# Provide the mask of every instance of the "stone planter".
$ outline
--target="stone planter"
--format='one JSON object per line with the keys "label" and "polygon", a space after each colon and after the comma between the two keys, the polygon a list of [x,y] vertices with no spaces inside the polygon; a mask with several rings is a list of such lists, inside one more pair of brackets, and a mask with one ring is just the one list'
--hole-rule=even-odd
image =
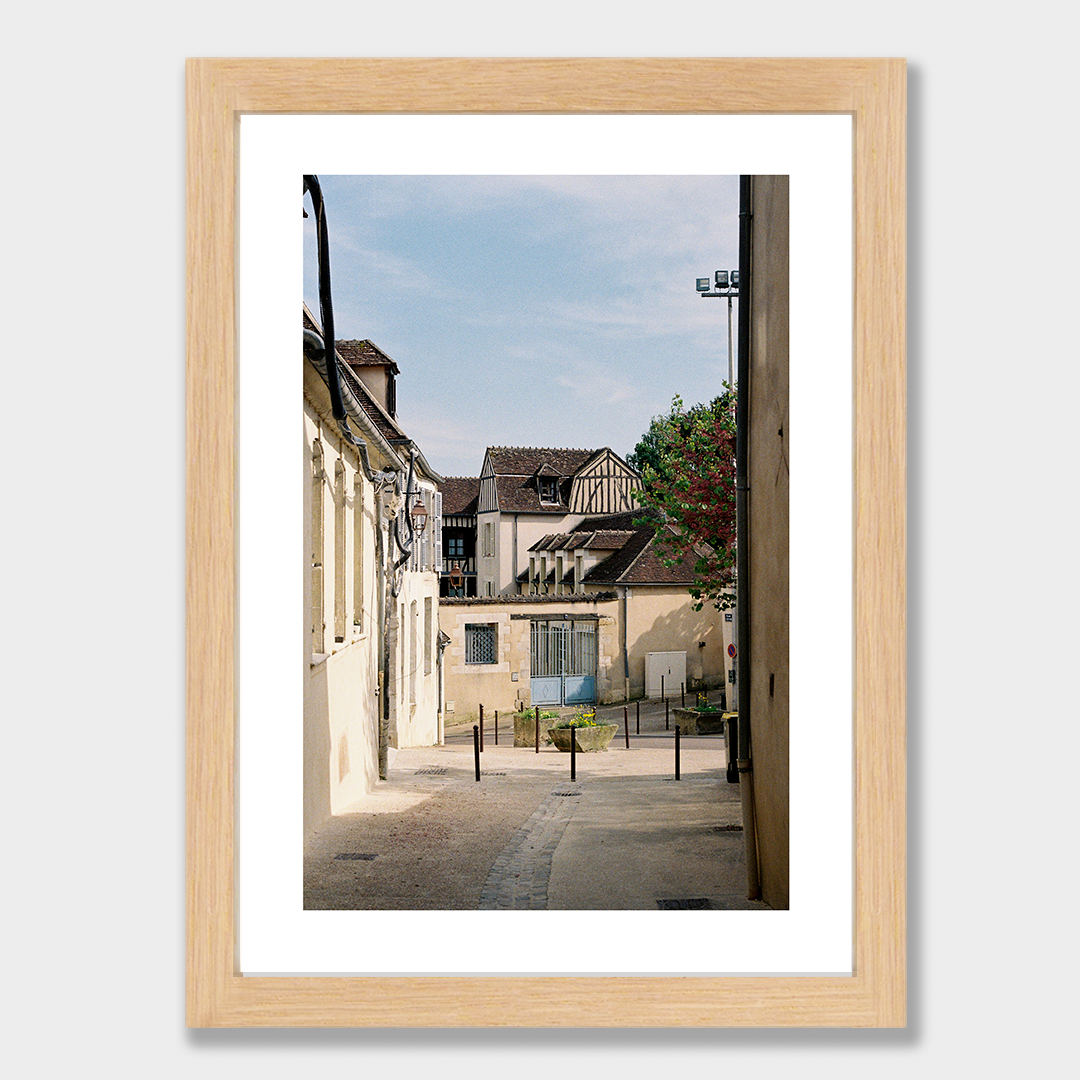
{"label": "stone planter", "polygon": [[614,724],[606,724],[574,728],[549,728],[547,733],[551,741],[560,751],[569,752],[571,748],[571,732],[576,733],[576,748],[578,752],[605,750],[618,730],[618,726]]}
{"label": "stone planter", "polygon": [[[531,712],[526,715],[514,714],[514,746],[519,748],[526,747],[534,747],[536,728],[535,714]],[[542,743],[546,741],[547,729],[552,722],[552,718],[542,716],[540,720],[541,739]]]}
{"label": "stone planter", "polygon": [[684,735],[707,735],[722,734],[724,730],[724,715],[721,711],[703,712],[693,709],[678,708],[673,710],[674,722],[680,726],[680,733]]}

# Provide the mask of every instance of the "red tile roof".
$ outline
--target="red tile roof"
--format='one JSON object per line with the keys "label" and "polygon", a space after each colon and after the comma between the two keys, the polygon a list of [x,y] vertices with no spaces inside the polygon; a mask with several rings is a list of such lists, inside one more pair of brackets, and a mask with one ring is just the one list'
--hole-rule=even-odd
{"label": "red tile roof", "polygon": [[445,477],[438,489],[442,495],[442,511],[444,516],[476,516],[479,488],[479,478]]}

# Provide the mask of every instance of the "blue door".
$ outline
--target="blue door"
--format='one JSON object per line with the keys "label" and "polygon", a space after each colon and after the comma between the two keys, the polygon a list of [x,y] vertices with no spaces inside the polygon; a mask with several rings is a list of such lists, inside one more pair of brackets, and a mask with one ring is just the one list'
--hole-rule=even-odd
{"label": "blue door", "polygon": [[595,678],[597,653],[596,638],[596,622],[591,620],[551,620],[533,622],[531,626],[531,700],[534,705],[592,704],[596,699]]}

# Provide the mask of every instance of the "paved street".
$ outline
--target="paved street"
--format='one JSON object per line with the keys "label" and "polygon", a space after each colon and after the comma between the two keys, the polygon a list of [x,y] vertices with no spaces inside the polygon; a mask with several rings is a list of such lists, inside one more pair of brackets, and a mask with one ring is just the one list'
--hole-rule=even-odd
{"label": "paved street", "polygon": [[552,909],[763,908],[761,903],[747,901],[738,786],[726,783],[723,737],[682,737],[680,780],[674,780],[674,718],[665,731],[663,703],[653,702],[641,706],[640,736],[635,705],[629,708],[630,750],[625,747],[622,706],[601,708],[598,719],[618,722],[620,730],[607,751],[576,754],[577,780],[570,780],[570,756],[550,746],[514,748],[510,717],[501,717],[497,747],[492,717],[487,717],[480,783],[475,780],[472,725],[448,728],[444,746],[396,751],[389,776],[350,813],[328,821],[314,836],[305,851],[305,907],[309,909]]}

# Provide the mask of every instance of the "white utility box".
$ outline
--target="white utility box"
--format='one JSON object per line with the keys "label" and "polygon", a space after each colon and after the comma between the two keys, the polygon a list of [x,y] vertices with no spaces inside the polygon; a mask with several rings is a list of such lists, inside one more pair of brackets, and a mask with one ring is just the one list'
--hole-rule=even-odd
{"label": "white utility box", "polygon": [[664,696],[670,698],[679,694],[686,681],[686,651],[679,652],[651,652],[646,654],[645,663],[645,686],[646,697],[650,699],[658,699]]}

